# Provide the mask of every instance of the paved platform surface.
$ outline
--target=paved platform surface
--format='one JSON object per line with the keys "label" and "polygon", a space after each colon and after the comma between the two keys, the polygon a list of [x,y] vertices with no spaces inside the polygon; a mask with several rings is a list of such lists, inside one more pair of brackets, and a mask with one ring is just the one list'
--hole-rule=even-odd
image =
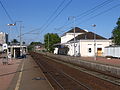
{"label": "paved platform surface", "polygon": [[11,65],[4,65],[3,66],[2,61],[0,58],[0,90],[53,90],[52,86],[50,84],[44,75],[41,70],[36,64],[33,59],[29,56],[28,55],[26,59],[15,59],[13,60]]}
{"label": "paved platform surface", "polygon": [[2,62],[2,58],[0,58],[0,90],[7,90],[8,87],[11,82],[13,77],[14,77],[15,73],[18,73],[16,72],[18,67],[22,60],[19,60],[13,59],[11,64],[9,65],[3,65]]}
{"label": "paved platform surface", "polygon": [[[114,58],[108,59],[104,57],[96,57],[96,60],[94,60],[94,57],[80,57],[78,56],[76,57],[64,55],[58,55],[50,53],[45,53],[45,55],[56,57],[58,57],[62,59],[69,59],[67,60],[71,59],[82,60],[86,60],[86,61],[98,63],[108,65],[119,67],[120,67],[120,59],[116,59]],[[43,54],[44,54],[44,53],[43,52]]]}
{"label": "paved platform surface", "polygon": [[[108,65],[119,67],[120,67],[120,59],[116,59],[114,58],[108,59],[104,57],[96,57],[96,60],[94,60],[94,57],[81,57],[78,59],[85,60],[89,61],[103,64]],[[77,56],[77,58],[78,58],[78,57]]]}

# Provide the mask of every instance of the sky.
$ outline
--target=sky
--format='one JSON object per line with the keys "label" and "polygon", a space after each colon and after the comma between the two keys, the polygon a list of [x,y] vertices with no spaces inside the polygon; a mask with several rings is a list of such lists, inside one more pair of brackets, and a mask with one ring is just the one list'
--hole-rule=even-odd
{"label": "sky", "polygon": [[[109,38],[111,37],[112,33],[112,31],[116,25],[116,23],[118,19],[120,16],[120,0],[0,0],[10,17],[11,17],[12,21],[10,19],[5,12],[5,11],[1,5],[0,6],[0,31],[3,32],[8,33],[11,41],[13,39],[18,39],[19,42],[20,28],[20,24],[21,26],[21,31],[23,35],[22,36],[22,41],[25,41],[28,45],[30,42],[37,41],[44,42],[44,35],[47,33],[56,33],[61,36],[63,34],[68,31],[73,27],[77,27],[90,31],[94,32],[104,37]],[[15,23],[16,21],[16,26],[12,26],[10,27],[6,25],[9,24]],[[92,27],[93,24],[96,24],[96,27]]]}

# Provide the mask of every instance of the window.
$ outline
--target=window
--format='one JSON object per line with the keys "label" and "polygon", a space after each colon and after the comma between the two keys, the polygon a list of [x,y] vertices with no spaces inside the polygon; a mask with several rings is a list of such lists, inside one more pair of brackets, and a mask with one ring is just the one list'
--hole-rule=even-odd
{"label": "window", "polygon": [[91,45],[93,44],[89,44],[87,45]]}
{"label": "window", "polygon": [[92,51],[92,49],[90,48],[88,48],[88,52],[91,53]]}
{"label": "window", "polygon": [[101,44],[96,44],[99,45],[103,45]]}

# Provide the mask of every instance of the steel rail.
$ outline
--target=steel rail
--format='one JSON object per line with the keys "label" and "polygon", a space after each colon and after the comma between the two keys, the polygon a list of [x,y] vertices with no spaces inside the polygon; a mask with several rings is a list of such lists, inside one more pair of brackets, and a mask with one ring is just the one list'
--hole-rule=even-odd
{"label": "steel rail", "polygon": [[[117,80],[119,78],[114,77],[110,75],[106,75],[106,74],[97,71],[92,71],[85,68],[84,67],[76,66],[74,64],[71,64],[69,63],[70,65],[73,65],[72,67],[74,68],[81,71],[81,72],[88,74],[97,78],[105,81],[114,84],[114,85],[117,85],[120,86],[120,81],[119,80]],[[57,60],[50,57],[45,57],[50,59],[56,62],[58,62],[58,63],[62,63],[62,64],[64,63],[66,65],[66,62],[63,61],[58,61]],[[109,80],[109,78],[112,78],[112,80],[111,79]],[[113,81],[113,77],[115,80]],[[70,68],[71,66],[69,66]],[[79,67],[80,69],[78,69]],[[102,76],[101,78],[100,76]],[[83,70],[83,69],[85,69]],[[95,74],[95,73],[97,73]],[[67,65],[68,66],[68,65]],[[96,75],[97,74],[97,75]],[[99,74],[99,75],[98,74]],[[101,75],[100,74],[101,74]],[[100,75],[100,76],[99,75]]]}
{"label": "steel rail", "polygon": [[[61,90],[65,90],[63,86],[54,78],[53,77],[50,73],[46,73],[53,79],[51,80],[54,80],[59,87],[63,89]],[[44,70],[42,71],[46,71],[46,70],[42,64],[41,63],[37,64]]]}
{"label": "steel rail", "polygon": [[[62,84],[61,80],[60,80],[60,77],[62,76],[59,73],[61,73],[63,78],[64,78],[63,75],[67,78],[69,78],[72,79],[72,82],[76,86],[77,85],[79,89],[79,87],[78,84],[75,84],[74,82],[79,83],[79,80],[77,80],[75,78],[66,73],[65,72],[61,71],[59,69],[56,69],[57,67],[53,67],[51,66],[52,65],[52,62],[51,62],[51,65],[49,65],[49,61],[51,61],[52,60],[53,61],[53,66],[55,62],[59,63],[56,61],[57,59],[56,59],[55,58],[53,59],[53,58],[47,57],[45,55],[41,55],[41,54],[36,54],[36,56],[33,55],[35,59],[38,56],[38,57],[36,61],[38,61],[37,63],[40,63],[43,64],[42,68],[46,71],[45,68],[48,70],[49,73],[48,74],[50,74],[50,75],[48,75],[48,77],[50,76],[51,77],[51,80],[57,81],[62,86],[63,85],[63,89],[62,90],[64,90],[65,87],[64,87],[64,85],[66,83]],[[83,72],[90,75],[93,76],[99,79],[106,81],[107,80],[102,79],[90,74],[85,72]],[[58,73],[58,76],[61,76],[57,78],[57,77],[54,77],[54,75],[56,75],[56,73]],[[83,84],[81,86],[86,87],[86,85]],[[50,67],[52,67],[53,68],[53,71],[52,70],[50,70],[51,68]],[[91,90],[89,87],[86,89]],[[49,66],[47,69],[46,65]],[[40,61],[38,59],[43,59]],[[48,65],[44,63],[48,63]],[[59,71],[59,73],[55,71]],[[56,83],[56,85],[60,86]],[[47,59],[45,60],[45,58]],[[59,80],[61,81],[59,82]],[[71,84],[70,82],[69,84]],[[51,59],[51,60],[48,60]],[[73,87],[70,87],[73,88]],[[45,66],[43,67],[43,66]],[[58,67],[58,68],[60,68]],[[73,81],[75,81],[73,82]],[[55,85],[53,84],[53,85]],[[45,67],[45,68],[44,68]],[[86,71],[86,70],[85,70]],[[52,71],[52,72],[51,72]],[[94,73],[93,73],[94,74]],[[51,76],[50,75],[51,75]],[[64,79],[63,79],[64,80]],[[66,79],[67,80],[67,79]],[[58,80],[58,81],[57,80]],[[108,81],[107,81],[108,82]],[[54,82],[55,83],[55,82]],[[81,83],[80,83],[81,84]],[[69,87],[68,87],[69,88]],[[82,87],[81,87],[82,88]]]}
{"label": "steel rail", "polygon": [[[81,86],[87,89],[87,90],[91,90],[89,87],[82,83],[77,80],[64,72],[60,70],[56,70],[61,73],[63,74],[61,75],[63,75],[70,80],[74,81],[76,84],[77,85]],[[52,76],[52,72],[51,74],[49,73],[48,73],[51,78],[56,82],[58,86],[64,90],[64,87]],[[44,66],[39,63],[43,70],[45,70]],[[44,56],[44,58],[45,58],[45,57]]]}
{"label": "steel rail", "polygon": [[67,79],[68,77],[79,85],[84,87],[89,90],[93,90],[91,89],[86,85],[77,80],[66,73],[62,71],[62,72],[65,76]]}

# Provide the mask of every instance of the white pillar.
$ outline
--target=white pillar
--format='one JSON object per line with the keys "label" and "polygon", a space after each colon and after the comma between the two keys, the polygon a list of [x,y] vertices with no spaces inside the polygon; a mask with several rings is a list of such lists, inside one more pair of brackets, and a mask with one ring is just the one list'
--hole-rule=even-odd
{"label": "white pillar", "polygon": [[14,59],[16,57],[15,48],[14,49],[14,53],[13,51],[14,55]]}

